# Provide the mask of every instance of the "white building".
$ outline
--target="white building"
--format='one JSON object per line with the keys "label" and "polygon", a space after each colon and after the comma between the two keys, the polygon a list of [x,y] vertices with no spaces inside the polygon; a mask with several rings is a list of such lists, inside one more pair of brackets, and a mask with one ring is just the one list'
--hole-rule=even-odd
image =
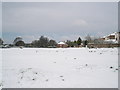
{"label": "white building", "polygon": [[104,37],[105,41],[108,42],[119,43],[120,41],[120,32],[115,32],[113,33],[108,35]]}
{"label": "white building", "polygon": [[58,43],[57,46],[57,47],[61,48],[65,48],[69,46],[64,42],[63,43],[62,41]]}

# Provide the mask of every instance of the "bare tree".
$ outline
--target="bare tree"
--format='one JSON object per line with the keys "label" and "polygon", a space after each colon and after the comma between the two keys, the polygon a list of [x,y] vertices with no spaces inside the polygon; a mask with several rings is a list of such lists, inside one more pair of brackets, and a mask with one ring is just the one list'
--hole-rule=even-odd
{"label": "bare tree", "polygon": [[92,43],[92,39],[90,35],[89,34],[84,38],[89,42],[87,43]]}

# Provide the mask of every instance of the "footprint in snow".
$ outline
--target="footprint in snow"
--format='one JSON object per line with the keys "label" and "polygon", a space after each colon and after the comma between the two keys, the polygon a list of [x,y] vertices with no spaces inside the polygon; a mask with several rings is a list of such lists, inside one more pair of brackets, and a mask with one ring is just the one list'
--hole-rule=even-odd
{"label": "footprint in snow", "polygon": [[37,72],[34,74],[39,74]]}
{"label": "footprint in snow", "polygon": [[36,54],[38,52],[36,49]]}
{"label": "footprint in snow", "polygon": [[112,67],[111,65],[110,69],[114,68]]}
{"label": "footprint in snow", "polygon": [[45,81],[48,82],[50,80],[46,79]]}
{"label": "footprint in snow", "polygon": [[85,64],[85,66],[88,66],[88,64]]}
{"label": "footprint in snow", "polygon": [[23,79],[23,77],[20,78]]}
{"label": "footprint in snow", "polygon": [[20,72],[23,73],[24,73],[24,71]]}
{"label": "footprint in snow", "polygon": [[76,59],[75,57],[74,59]]}
{"label": "footprint in snow", "polygon": [[32,80],[35,81],[37,79],[33,78]]}
{"label": "footprint in snow", "polygon": [[65,81],[65,80],[62,75],[59,77],[63,78],[60,80],[64,81]]}
{"label": "footprint in snow", "polygon": [[62,77],[64,76],[59,76]]}
{"label": "footprint in snow", "polygon": [[19,83],[20,83],[20,81],[16,82]]}

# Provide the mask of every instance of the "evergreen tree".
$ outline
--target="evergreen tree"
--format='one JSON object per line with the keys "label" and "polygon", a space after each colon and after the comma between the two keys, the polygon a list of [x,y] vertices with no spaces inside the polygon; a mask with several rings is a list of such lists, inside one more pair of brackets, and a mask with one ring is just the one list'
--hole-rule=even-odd
{"label": "evergreen tree", "polygon": [[73,44],[75,43],[69,40],[67,40],[66,45],[67,43],[68,47],[74,47],[75,45]]}
{"label": "evergreen tree", "polygon": [[39,47],[45,47],[43,48],[48,47],[49,41],[49,39],[47,37],[41,36],[39,40],[38,39],[38,43]]}
{"label": "evergreen tree", "polygon": [[14,45],[17,46],[24,46],[25,44],[21,37],[19,37],[15,38],[15,40],[13,42]]}
{"label": "evergreen tree", "polygon": [[77,44],[80,45],[81,45],[82,40],[81,40],[80,36],[77,41]]}
{"label": "evergreen tree", "polygon": [[35,41],[32,41],[31,45],[34,47],[39,47],[38,40],[33,40]]}
{"label": "evergreen tree", "polygon": [[75,43],[77,43],[76,39],[74,42]]}
{"label": "evergreen tree", "polygon": [[53,46],[53,47],[57,45],[56,41],[54,40],[50,40],[49,42],[49,46]]}
{"label": "evergreen tree", "polygon": [[19,42],[16,42],[15,46],[24,46],[26,44],[22,41],[17,41]]}
{"label": "evergreen tree", "polygon": [[3,41],[0,37],[0,45],[4,44],[3,43]]}

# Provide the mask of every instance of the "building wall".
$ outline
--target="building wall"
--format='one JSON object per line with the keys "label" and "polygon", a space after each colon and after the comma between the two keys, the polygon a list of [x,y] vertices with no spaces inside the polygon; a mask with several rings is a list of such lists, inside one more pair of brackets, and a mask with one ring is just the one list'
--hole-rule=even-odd
{"label": "building wall", "polygon": [[115,34],[115,38],[118,43],[120,43],[120,32],[118,32]]}
{"label": "building wall", "polygon": [[120,42],[120,32],[116,32],[111,35],[109,35],[105,37],[105,41],[114,41],[116,43]]}
{"label": "building wall", "polygon": [[66,44],[58,44],[57,47],[60,48],[67,48],[69,46]]}

